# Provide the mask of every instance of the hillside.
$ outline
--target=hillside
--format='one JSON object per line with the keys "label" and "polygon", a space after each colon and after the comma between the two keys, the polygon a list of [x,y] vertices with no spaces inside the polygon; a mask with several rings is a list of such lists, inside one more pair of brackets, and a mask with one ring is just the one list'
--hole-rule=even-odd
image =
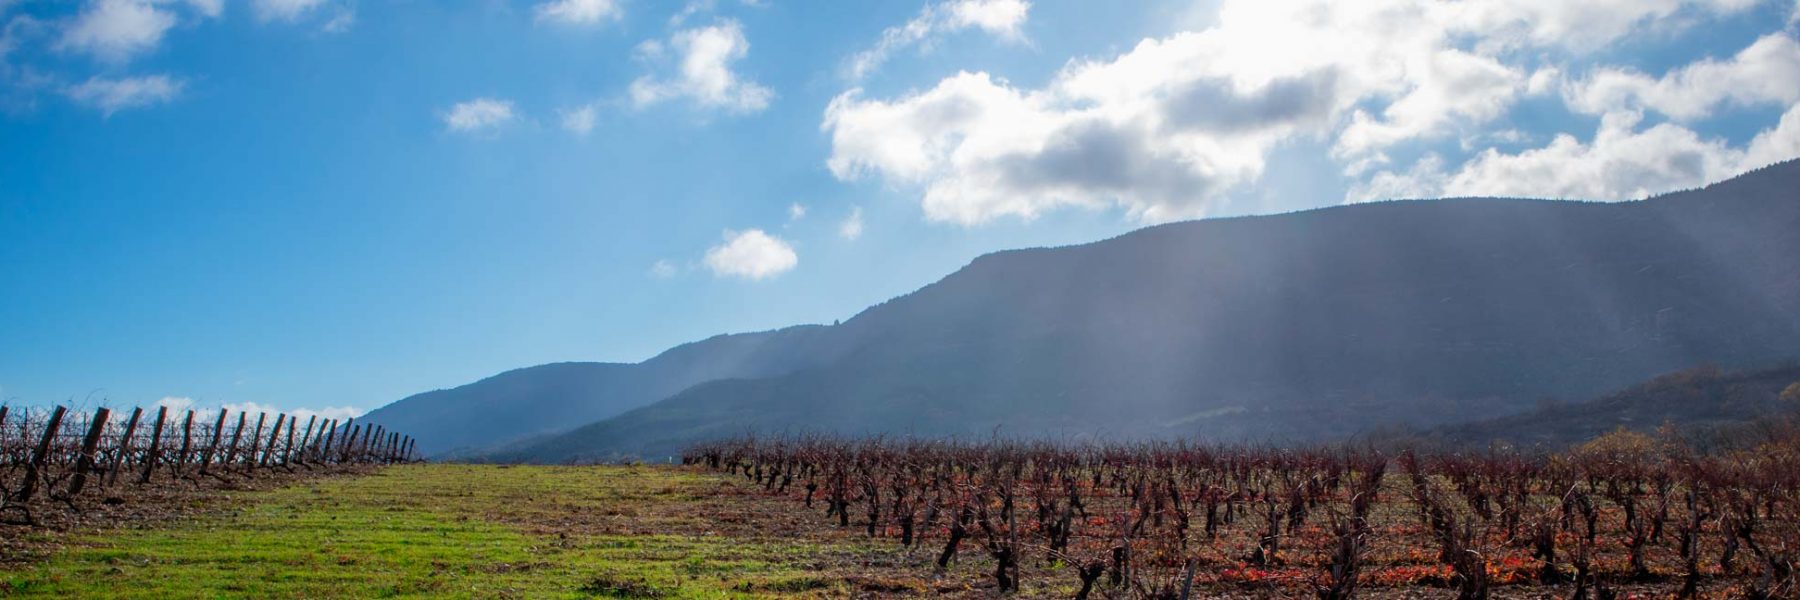
{"label": "hillside", "polygon": [[1800,165],[1790,161],[1699,190],[1620,204],[1490,198],[1384,202],[1269,216],[1194,221],[1157,226],[1089,245],[993,253],[919,291],[879,305],[815,335],[841,354],[783,374],[707,381],[654,404],[492,456],[504,460],[566,461],[666,455],[691,440],[758,430],[943,435],[1180,436],[1275,442],[1336,437],[1395,422],[1425,427],[1526,411],[1544,399],[1580,400],[1702,362],[1737,368],[1800,358],[1800,196]]}
{"label": "hillside", "polygon": [[1698,367],[1661,376],[1585,403],[1553,403],[1522,414],[1440,428],[1427,436],[1466,445],[1484,446],[1495,442],[1556,448],[1585,441],[1620,427],[1647,432],[1668,423],[1678,424],[1693,432],[1741,426],[1757,418],[1800,409],[1800,401],[1781,397],[1784,390],[1800,384],[1800,362],[1776,368],[1727,372],[1713,366]]}
{"label": "hillside", "polygon": [[719,336],[676,347],[642,363],[558,363],[513,370],[460,387],[417,394],[370,412],[360,421],[414,434],[424,455],[442,458],[466,455],[523,439],[557,433],[642,406],[699,383],[722,378],[775,375],[831,358],[835,353],[816,342],[821,326],[802,326],[767,332]]}

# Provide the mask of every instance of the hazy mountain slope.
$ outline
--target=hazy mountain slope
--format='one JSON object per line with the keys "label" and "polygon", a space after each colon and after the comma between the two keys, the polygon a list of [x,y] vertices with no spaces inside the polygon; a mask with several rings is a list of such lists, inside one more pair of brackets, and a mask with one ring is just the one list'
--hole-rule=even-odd
{"label": "hazy mountain slope", "polygon": [[1157,226],[1089,245],[1003,252],[984,256],[942,280],[817,333],[847,352],[831,363],[778,376],[709,382],[621,416],[502,453],[498,458],[553,461],[667,453],[691,439],[758,429],[827,429],[845,432],[986,433],[997,425],[1014,434],[1191,435],[1240,439],[1313,439],[1395,422],[1425,425],[1490,417],[1524,410],[1544,398],[1581,399],[1706,361],[1734,368],[1800,357],[1800,180],[1800,166],[1789,162],[1701,190],[1625,204],[1483,199],[1376,203],[1272,216],[1196,221]]}
{"label": "hazy mountain slope", "polygon": [[1776,368],[1729,372],[1713,367],[1699,367],[1662,376],[1591,401],[1575,404],[1554,403],[1523,414],[1440,428],[1427,436],[1477,447],[1500,441],[1526,446],[1558,447],[1578,443],[1620,427],[1643,431],[1653,430],[1670,422],[1692,430],[1739,426],[1762,416],[1800,409],[1800,404],[1780,397],[1789,386],[1800,385],[1800,363]]}
{"label": "hazy mountain slope", "polygon": [[698,383],[721,378],[772,375],[830,360],[837,354],[817,338],[820,326],[802,326],[767,332],[719,336],[679,346],[642,363],[556,363],[510,371],[460,387],[417,394],[372,411],[361,420],[413,435],[427,456],[460,455],[527,438],[559,432],[653,402]]}

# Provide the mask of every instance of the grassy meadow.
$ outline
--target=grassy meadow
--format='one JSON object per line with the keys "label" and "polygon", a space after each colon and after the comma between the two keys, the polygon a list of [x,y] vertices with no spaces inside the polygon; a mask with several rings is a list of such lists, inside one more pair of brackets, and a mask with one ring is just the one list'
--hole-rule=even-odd
{"label": "grassy meadow", "polygon": [[709,598],[780,595],[841,595],[846,579],[825,576],[873,549],[847,535],[834,540],[799,533],[780,518],[750,519],[759,503],[731,505],[735,485],[718,477],[666,467],[510,467],[463,465],[406,465],[364,476],[327,479],[274,490],[252,492],[198,515],[151,527],[79,533],[48,560],[0,574],[0,596],[31,598],[347,598],[402,597],[543,598],[640,597]]}

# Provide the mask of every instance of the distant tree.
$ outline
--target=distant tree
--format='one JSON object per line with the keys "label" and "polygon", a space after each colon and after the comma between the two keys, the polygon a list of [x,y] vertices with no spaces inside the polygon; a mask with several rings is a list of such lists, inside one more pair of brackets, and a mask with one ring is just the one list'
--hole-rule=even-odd
{"label": "distant tree", "polygon": [[1621,426],[1613,431],[1599,436],[1575,448],[1571,453],[1574,458],[1592,464],[1639,464],[1647,461],[1657,455],[1660,445],[1657,440],[1649,435],[1628,429]]}
{"label": "distant tree", "polygon": [[1796,381],[1785,388],[1779,397],[1785,407],[1791,410],[1795,410],[1800,411],[1800,381]]}

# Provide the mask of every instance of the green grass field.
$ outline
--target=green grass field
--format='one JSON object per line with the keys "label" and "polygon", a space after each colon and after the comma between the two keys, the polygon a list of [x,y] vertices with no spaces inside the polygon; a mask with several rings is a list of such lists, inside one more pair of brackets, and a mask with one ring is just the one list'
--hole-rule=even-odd
{"label": "green grass field", "polygon": [[[977,539],[968,539],[947,573],[932,569],[945,533],[935,530],[916,547],[902,548],[892,528],[871,540],[855,515],[847,528],[824,516],[824,502],[805,508],[796,489],[777,496],[744,477],[670,466],[508,466],[421,464],[394,467],[197,500],[202,507],[104,529],[30,533],[52,541],[40,555],[0,563],[0,598],[495,598],[994,597],[993,563]],[[1383,571],[1372,573],[1362,598],[1452,597],[1456,591],[1420,578],[1443,577],[1448,568],[1398,537],[1390,537],[1370,554]],[[1267,598],[1301,595],[1322,567],[1318,539],[1306,550],[1293,550],[1288,567],[1256,580],[1205,584],[1196,597]],[[1063,563],[1029,560],[1024,563],[1019,598],[1070,598],[1078,585],[1076,570]],[[1212,564],[1230,566],[1253,547],[1249,527],[1217,540]],[[1568,597],[1570,586],[1510,585],[1494,589],[1496,599]],[[1397,536],[1417,534],[1416,511],[1402,509],[1379,518]],[[1642,597],[1667,597],[1674,579],[1619,588]],[[1731,597],[1740,580],[1706,582],[1707,597]],[[1605,556],[1613,572],[1623,569],[1622,556]]]}
{"label": "green grass field", "polygon": [[651,597],[696,598],[783,595],[842,595],[845,578],[826,574],[880,553],[852,538],[808,535],[779,515],[753,518],[743,513],[766,503],[733,503],[732,484],[720,478],[667,467],[508,467],[457,465],[414,465],[389,468],[368,476],[336,478],[237,497],[210,512],[151,527],[80,534],[47,561],[4,574],[0,596],[71,598],[253,598],[404,597],[534,598]]}

